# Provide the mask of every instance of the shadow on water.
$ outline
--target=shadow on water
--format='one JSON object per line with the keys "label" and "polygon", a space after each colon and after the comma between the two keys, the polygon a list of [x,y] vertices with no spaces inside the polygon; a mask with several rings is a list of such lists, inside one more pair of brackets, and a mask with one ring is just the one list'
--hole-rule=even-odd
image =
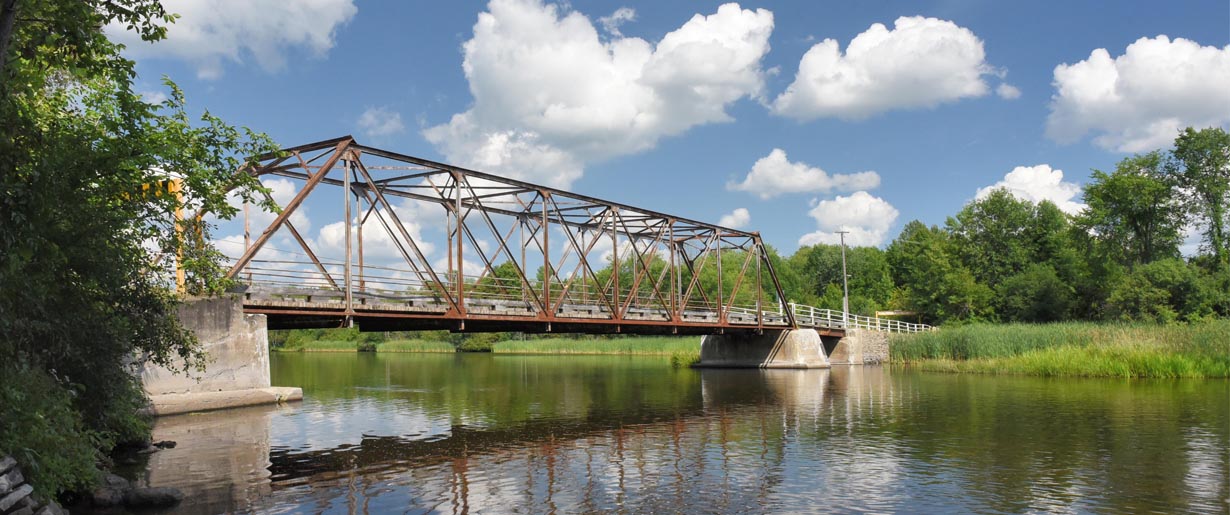
{"label": "shadow on water", "polygon": [[525,513],[618,512],[716,512],[933,511],[983,513],[1035,511],[1224,512],[1230,504],[1228,381],[1082,381],[922,374],[882,367],[842,367],[829,370],[675,370],[664,359],[592,356],[390,355],[274,355],[275,384],[303,386],[306,399],[301,405],[247,409],[158,419],[154,437],[179,441],[178,447],[153,454],[142,479],[150,485],[181,487],[189,497],[180,511],[206,513],[229,511]]}

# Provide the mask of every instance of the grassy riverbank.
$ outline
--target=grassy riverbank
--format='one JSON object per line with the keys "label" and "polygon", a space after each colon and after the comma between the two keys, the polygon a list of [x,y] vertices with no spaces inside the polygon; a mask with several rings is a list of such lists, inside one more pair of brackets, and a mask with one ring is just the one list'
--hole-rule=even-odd
{"label": "grassy riverbank", "polygon": [[451,353],[457,351],[456,347],[448,342],[419,340],[393,340],[376,343],[365,341],[353,341],[321,340],[317,341],[303,342],[299,346],[289,347],[277,347],[272,350],[280,352],[404,352]]}
{"label": "grassy riverbank", "polygon": [[640,355],[671,355],[679,352],[694,351],[699,352],[699,337],[628,337],[616,339],[576,337],[572,338],[535,338],[522,340],[516,339],[499,341],[493,345],[492,351],[496,353],[525,354],[617,354]]}
{"label": "grassy riverbank", "polygon": [[892,360],[921,370],[969,373],[1088,377],[1190,378],[1230,378],[1230,320],[1203,323],[1159,325],[1128,325],[1088,323],[976,325],[948,328],[936,332],[894,336],[891,347]]}
{"label": "grassy riverbank", "polygon": [[[650,355],[671,356],[673,360],[688,364],[699,357],[699,337],[678,337],[596,336],[576,335],[524,338],[515,333],[478,334],[447,340],[436,334],[428,334],[431,338],[401,338],[386,340],[375,340],[357,336],[353,330],[320,330],[294,338],[281,338],[282,344],[273,346],[273,350],[279,352],[404,352],[448,353],[453,352],[490,352],[506,354],[629,355]],[[403,333],[398,336],[414,336],[415,333]]]}

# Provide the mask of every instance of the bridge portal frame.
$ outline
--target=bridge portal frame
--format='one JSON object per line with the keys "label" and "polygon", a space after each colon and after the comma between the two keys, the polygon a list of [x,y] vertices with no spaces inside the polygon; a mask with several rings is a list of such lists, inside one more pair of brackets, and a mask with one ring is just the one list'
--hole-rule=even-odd
{"label": "bridge portal frame", "polygon": [[[253,242],[249,237],[246,205],[244,249],[227,276],[246,284],[244,311],[269,315],[270,328],[331,327],[357,322],[362,330],[443,329],[458,331],[501,331],[684,334],[714,334],[797,327],[793,310],[782,309],[786,298],[760,235],[367,146],[348,136],[290,148],[257,158],[258,165],[237,171],[257,176],[276,176],[302,182],[298,192]],[[278,273],[256,271],[257,255],[280,228],[286,228],[310,262],[312,287],[286,290],[308,301],[270,302],[253,296],[254,288],[266,282],[254,278]],[[389,270],[365,262],[364,226],[373,218],[396,249],[410,278],[401,284],[432,301],[423,309],[383,309],[371,304],[375,270]],[[322,261],[291,220],[293,214],[322,186],[341,187],[344,206],[345,256],[341,263]],[[442,273],[429,260],[420,243],[403,222],[390,197],[439,206],[445,212],[447,265]],[[498,295],[481,292],[491,284],[528,308],[524,314],[511,315],[485,309],[476,302]],[[591,258],[601,244],[609,244],[612,272],[603,281]],[[722,269],[723,255],[733,252],[744,257],[728,285]],[[756,292],[754,306],[735,305],[742,287]],[[581,305],[597,306],[597,316],[581,318],[567,309]],[[552,255],[552,231],[566,239],[563,256]],[[701,284],[706,267],[716,267],[717,289]],[[537,281],[529,278],[527,253],[542,263]],[[321,296],[332,295],[330,302],[312,302],[312,288]],[[493,235],[494,245],[484,245],[478,234]],[[482,271],[467,277],[467,264]],[[494,217],[502,217],[506,224],[502,229]],[[777,299],[765,299],[768,289]]]}

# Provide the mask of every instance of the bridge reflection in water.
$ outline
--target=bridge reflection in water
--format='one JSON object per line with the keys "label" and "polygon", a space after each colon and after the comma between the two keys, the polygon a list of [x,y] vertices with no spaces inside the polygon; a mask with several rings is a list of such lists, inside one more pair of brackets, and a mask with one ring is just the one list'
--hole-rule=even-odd
{"label": "bridge reflection in water", "polygon": [[[1033,509],[1214,511],[1227,496],[1225,442],[1228,416],[1210,391],[1094,382],[1063,386],[1043,381],[915,375],[873,366],[804,371],[718,370],[671,370],[654,361],[580,357],[424,356],[372,359],[343,356],[299,356],[294,381],[317,387],[301,407],[251,409],[158,420],[156,438],[177,440],[180,446],[153,455],[145,476],[150,484],[180,486],[189,494],[188,512],[248,511],[449,513],[702,512],[824,511],[828,509],[1017,512]],[[488,378],[477,382],[456,375],[477,368]],[[1132,479],[1132,469],[1153,480]]]}

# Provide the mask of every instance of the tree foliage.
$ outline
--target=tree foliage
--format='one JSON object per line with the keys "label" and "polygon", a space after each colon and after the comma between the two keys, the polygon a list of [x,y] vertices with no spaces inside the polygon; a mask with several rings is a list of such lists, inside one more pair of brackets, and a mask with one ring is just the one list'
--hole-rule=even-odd
{"label": "tree foliage", "polygon": [[1230,237],[1227,233],[1230,228],[1230,135],[1223,128],[1209,128],[1198,130],[1189,127],[1184,130],[1176,140],[1169,171],[1178,186],[1178,194],[1183,200],[1189,212],[1202,228],[1206,247],[1218,266],[1225,267],[1230,261]]}
{"label": "tree foliage", "polygon": [[1164,159],[1160,151],[1147,154],[1126,158],[1118,164],[1115,171],[1110,174],[1097,170],[1092,173],[1093,181],[1084,187],[1084,197],[1088,207],[1078,218],[1077,223],[1088,231],[1097,244],[1096,252],[1127,267],[1179,256],[1178,248],[1182,241],[1182,227],[1185,221],[1177,192],[1162,170]]}
{"label": "tree foliage", "polygon": [[[1001,189],[968,203],[941,228],[911,221],[885,250],[859,248],[847,250],[852,311],[864,314],[883,308],[914,311],[928,323],[960,323],[977,320],[1036,322],[1072,320],[1194,321],[1216,316],[1230,316],[1230,269],[1225,231],[1230,201],[1230,138],[1223,129],[1184,130],[1170,152],[1156,152],[1124,158],[1111,173],[1095,170],[1083,193],[1087,209],[1070,216],[1048,201],[1032,203]],[[795,278],[786,288],[787,297],[839,310],[841,295],[840,247],[820,245],[802,248],[782,263],[791,270],[778,274]],[[1200,253],[1185,260],[1179,256],[1185,227],[1194,222],[1204,236]]]}
{"label": "tree foliage", "polygon": [[[117,20],[151,41],[163,37],[168,16],[157,1],[15,1],[0,6],[0,53],[5,59],[0,75],[0,325],[0,365],[5,377],[22,376],[59,391],[40,396],[47,414],[69,418],[52,439],[33,435],[34,427],[7,429],[0,453],[13,453],[29,470],[50,467],[37,486],[47,493],[86,487],[93,478],[95,455],[79,452],[82,440],[103,451],[119,440],[143,438],[148,429],[135,415],[145,397],[132,370],[144,362],[185,369],[201,362],[193,336],[178,323],[170,257],[182,250],[191,293],[206,294],[223,289],[219,256],[209,245],[209,227],[199,225],[177,232],[176,208],[228,217],[236,212],[225,200],[231,189],[250,199],[260,186],[252,175],[234,173],[248,156],[277,150],[266,136],[230,126],[207,112],[196,122],[186,109],[183,93],[169,80],[170,98],[160,105],[147,103],[132,91],[133,66],[102,33],[101,26]],[[20,401],[10,391],[1,396],[0,417],[16,425],[30,417],[14,417]],[[183,196],[149,193],[171,178],[183,181]]]}

